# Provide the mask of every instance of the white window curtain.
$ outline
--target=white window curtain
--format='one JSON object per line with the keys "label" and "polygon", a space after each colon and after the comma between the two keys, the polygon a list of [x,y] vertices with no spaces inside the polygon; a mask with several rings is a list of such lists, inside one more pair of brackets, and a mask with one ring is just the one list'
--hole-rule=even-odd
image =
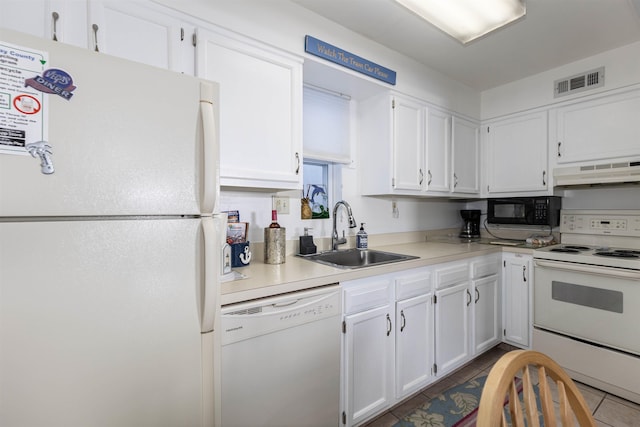
{"label": "white window curtain", "polygon": [[304,98],[303,113],[303,151],[305,159],[320,160],[333,163],[349,164],[351,162],[350,135],[350,99],[316,88],[305,86],[303,94]]}

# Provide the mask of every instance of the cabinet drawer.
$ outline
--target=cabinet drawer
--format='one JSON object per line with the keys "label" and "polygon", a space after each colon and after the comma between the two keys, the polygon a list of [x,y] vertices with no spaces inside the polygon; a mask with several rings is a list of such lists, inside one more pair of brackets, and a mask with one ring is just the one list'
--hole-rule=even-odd
{"label": "cabinet drawer", "polygon": [[348,282],[343,283],[344,295],[343,293],[344,307],[344,313],[345,315],[389,304],[392,298],[392,282],[391,278],[386,277],[384,278],[371,278]]}
{"label": "cabinet drawer", "polygon": [[428,270],[419,270],[412,274],[400,277],[396,279],[396,300],[401,300],[428,293],[432,288],[432,272]]}
{"label": "cabinet drawer", "polygon": [[471,277],[474,279],[490,276],[498,273],[499,269],[499,258],[492,256],[491,257],[480,259],[482,260],[472,261],[471,264]]}
{"label": "cabinet drawer", "polygon": [[460,283],[467,281],[469,278],[469,270],[468,263],[465,262],[451,265],[446,267],[440,268],[435,271],[436,279],[436,288],[441,289]]}

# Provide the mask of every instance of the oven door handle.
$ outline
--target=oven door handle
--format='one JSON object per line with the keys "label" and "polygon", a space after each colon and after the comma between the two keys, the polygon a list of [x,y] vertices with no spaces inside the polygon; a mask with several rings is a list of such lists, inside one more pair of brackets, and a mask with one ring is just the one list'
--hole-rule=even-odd
{"label": "oven door handle", "polygon": [[637,271],[599,266],[594,266],[561,262],[542,260],[536,259],[533,264],[538,267],[549,268],[559,270],[565,270],[610,277],[629,278],[638,280],[640,277],[640,271]]}

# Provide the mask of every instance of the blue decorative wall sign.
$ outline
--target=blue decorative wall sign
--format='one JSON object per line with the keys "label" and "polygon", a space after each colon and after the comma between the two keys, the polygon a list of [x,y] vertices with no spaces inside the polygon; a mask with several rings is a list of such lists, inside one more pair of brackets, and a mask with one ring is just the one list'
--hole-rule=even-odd
{"label": "blue decorative wall sign", "polygon": [[393,85],[396,85],[396,72],[360,57],[330,44],[326,43],[311,36],[305,35],[305,51],[313,55],[317,56],[366,75]]}

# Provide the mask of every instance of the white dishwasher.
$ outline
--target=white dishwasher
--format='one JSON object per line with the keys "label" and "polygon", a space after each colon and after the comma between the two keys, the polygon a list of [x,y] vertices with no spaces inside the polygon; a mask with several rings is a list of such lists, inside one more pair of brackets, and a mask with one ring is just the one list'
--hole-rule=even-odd
{"label": "white dishwasher", "polygon": [[222,307],[221,402],[222,427],[291,426],[314,426],[323,427],[339,425],[341,314],[341,292],[338,284],[324,287]]}

